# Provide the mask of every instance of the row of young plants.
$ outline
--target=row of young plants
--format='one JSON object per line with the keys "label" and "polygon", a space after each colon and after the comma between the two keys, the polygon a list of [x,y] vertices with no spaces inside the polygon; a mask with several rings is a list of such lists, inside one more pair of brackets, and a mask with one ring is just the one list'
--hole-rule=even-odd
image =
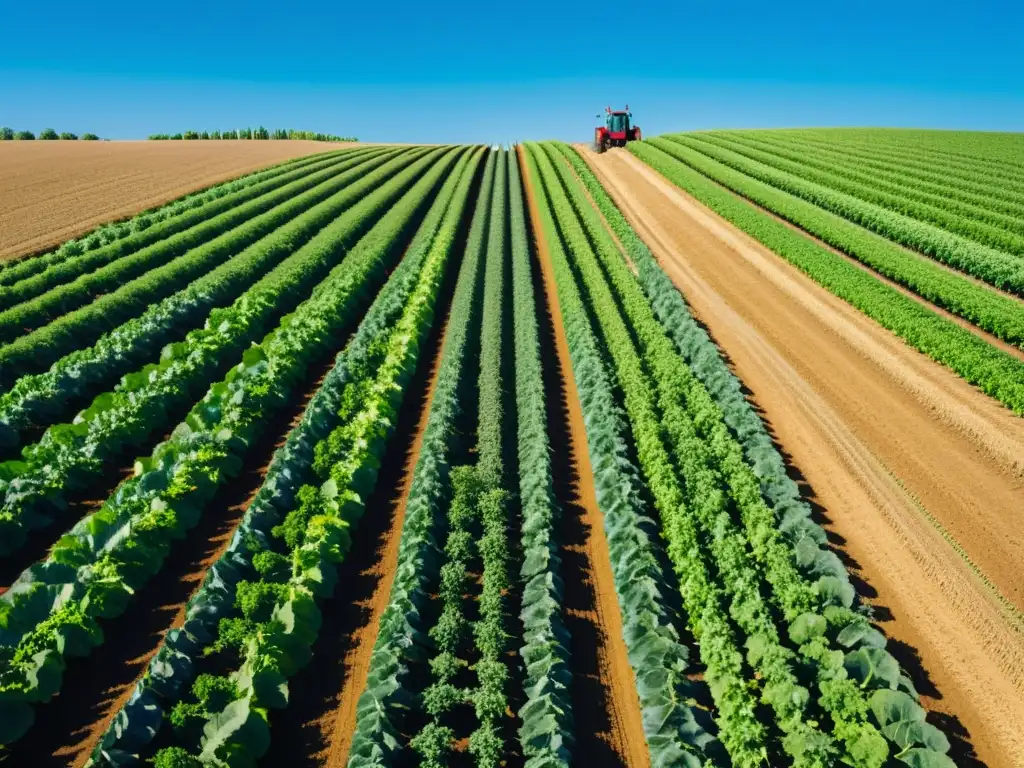
{"label": "row of young plants", "polygon": [[897,138],[884,131],[868,130],[856,133],[839,131],[820,135],[813,131],[792,133],[792,137],[812,141],[825,141],[847,151],[925,172],[939,172],[955,182],[959,178],[976,181],[987,187],[1004,185],[1020,193],[1024,191],[1024,170],[1019,161],[1015,163],[1012,152],[1007,146],[992,150],[994,155],[987,157],[961,151],[969,146],[972,135],[968,132],[958,132],[937,144],[932,144],[924,134],[908,132]]}
{"label": "row of young plants", "polygon": [[514,365],[521,528],[521,561],[519,573],[522,598],[520,617],[524,633],[519,653],[524,667],[523,684],[524,702],[518,713],[520,720],[519,739],[527,768],[569,768],[574,740],[574,724],[569,690],[572,676],[569,664],[570,637],[562,616],[563,598],[560,543],[555,529],[561,514],[554,495],[541,354],[525,208],[517,152],[508,153]]}
{"label": "row of young plants", "polygon": [[[645,735],[653,764],[701,767],[707,761],[721,760],[723,744],[736,765],[760,765],[765,761],[764,730],[757,718],[756,704],[739,672],[742,662],[741,654],[720,642],[708,647],[705,672],[718,708],[720,743],[697,718],[695,694],[688,676],[690,671],[689,650],[680,639],[665,598],[669,587],[656,556],[657,529],[646,513],[642,477],[630,457],[628,421],[615,399],[613,383],[566,251],[576,235],[564,233],[560,225],[572,223],[574,214],[559,189],[546,154],[538,145],[525,144],[530,185],[537,202],[542,232],[555,278],[558,305],[569,348],[572,370],[583,412],[598,504],[603,514],[628,656],[635,676]],[[705,628],[709,638],[723,636],[722,628],[715,625]]]}
{"label": "row of young plants", "polygon": [[[141,316],[127,321],[105,333],[91,346],[73,351],[60,358],[45,372],[21,376],[0,398],[0,450],[11,452],[24,442],[27,433],[67,418],[97,394],[114,386],[121,377],[154,357],[154,352],[170,342],[183,339],[188,331],[203,327],[212,309],[228,305],[292,253],[302,240],[292,239],[288,247],[267,247],[271,242],[269,237],[251,246],[176,293],[153,305]],[[314,233],[317,216],[303,218],[302,230],[293,230],[293,237],[303,232]],[[321,204],[337,212],[335,202],[349,200],[343,191]]]}
{"label": "row of young plants", "polygon": [[[393,155],[378,155],[358,163],[348,170],[283,202],[279,206],[232,230],[102,295],[84,297],[85,305],[55,317],[45,317],[38,328],[26,331],[14,341],[0,347],[0,386],[9,385],[25,374],[43,371],[64,355],[93,343],[112,327],[139,316],[151,305],[177,292],[196,279],[250,247],[259,247],[259,241],[321,202],[330,198],[386,163],[394,170],[394,161],[410,162],[426,150],[413,149]],[[76,290],[74,282],[66,287]]]}
{"label": "row of young plants", "polygon": [[[1024,345],[1024,314],[1020,300],[1004,295],[929,260],[906,252],[902,247],[842,217],[761,181],[725,167],[718,167],[711,178],[770,211],[794,223],[812,235],[855,258],[875,271],[908,288],[929,301],[971,322],[998,337],[1013,344]],[[675,157],[675,148],[669,145],[667,152]],[[660,148],[665,146],[655,139],[652,144]],[[1024,260],[1019,270],[1024,278]]]}
{"label": "row of young plants", "polygon": [[[293,182],[314,178],[318,172],[345,170],[363,153],[356,152],[334,155],[316,164],[302,167],[243,188],[161,223],[142,230],[140,234],[117,240],[105,247],[67,258],[30,277],[0,288],[0,309],[6,310],[36,298],[56,287],[64,285],[85,274],[118,265],[121,283],[147,270],[150,265],[163,263],[203,243],[268,208],[262,197]],[[260,201],[261,205],[243,205]],[[299,186],[292,194],[307,187]]]}
{"label": "row of young plants", "polygon": [[[747,637],[748,663],[757,670],[774,645],[777,660],[787,660],[818,689],[817,705],[830,719],[839,751],[819,741],[817,756],[805,737],[796,740],[797,764],[831,765],[839,758],[849,765],[881,767],[893,754],[913,764],[948,766],[948,742],[942,733],[925,722],[912,685],[884,646],[884,640],[863,616],[850,609],[855,596],[847,581],[830,574],[843,570],[834,555],[819,555],[813,546],[815,571],[809,576],[799,572],[800,550],[788,546],[779,533],[776,513],[765,504],[751,468],[744,462],[742,448],[729,432],[723,414],[675,348],[600,217],[589,204],[575,176],[564,163],[558,166],[610,285],[602,285],[602,270],[586,252],[580,268],[595,286],[596,313],[609,330],[607,341],[614,357],[628,356],[630,348],[643,359],[644,370],[623,384],[628,402],[630,385],[646,385],[657,405],[646,429],[653,437],[655,420],[659,419],[686,488],[687,502],[699,529],[699,546],[709,554],[719,578],[733,602],[730,614]],[[791,687],[772,687],[772,673],[762,671],[766,698],[783,697],[791,704],[799,698]],[[635,347],[624,324],[616,329],[617,303],[636,338]],[[572,162],[569,148],[561,145],[560,155]],[[893,709],[901,713],[894,726]],[[883,733],[893,742],[887,747]]]}
{"label": "row of young plants", "polygon": [[[908,192],[905,185],[889,184],[820,160],[793,152],[775,151],[711,134],[699,134],[686,138],[693,139],[693,147],[703,144],[737,153],[768,168],[791,174],[798,179],[818,184],[920,221],[926,222],[984,245],[1017,256],[1024,254],[1024,236],[1000,226],[977,220],[971,213],[964,213],[957,209],[976,207],[941,198],[939,204],[924,203]],[[986,217],[991,214],[984,209],[977,209]],[[1013,217],[1002,217],[1011,222],[1015,221]],[[1018,228],[1024,223],[1016,221]]]}
{"label": "row of young plants", "polygon": [[268,710],[287,706],[287,680],[308,661],[319,627],[319,602],[331,595],[337,582],[336,566],[344,559],[371,492],[408,383],[434,319],[436,303],[479,161],[480,151],[464,152],[439,192],[408,251],[331,370],[282,452],[278,453],[232,544],[233,549],[214,568],[232,575],[226,585],[213,575],[189,602],[183,633],[161,650],[135,691],[139,701],[149,702],[149,709],[127,707],[94,752],[93,765],[119,765],[139,756],[171,704],[169,719],[174,731],[173,743],[156,754],[156,764],[177,767],[205,764],[249,765],[269,747]]}
{"label": "row of young plants", "polygon": [[485,167],[454,292],[425,429],[407,497],[395,573],[388,602],[379,621],[377,637],[371,655],[366,683],[358,700],[355,726],[347,762],[351,768],[392,765],[401,754],[408,755],[409,742],[402,734],[408,712],[423,705],[409,687],[412,668],[427,661],[433,642],[423,621],[430,602],[430,592],[443,561],[442,522],[450,496],[453,462],[457,459],[456,426],[464,407],[463,402],[472,361],[468,352],[480,327],[479,297],[497,153],[491,151]]}
{"label": "row of young plants", "polygon": [[[399,253],[407,231],[451,167],[458,151],[441,149],[429,169],[336,266],[309,298],[258,345],[251,347],[223,381],[217,382],[151,457],[137,461],[135,476],[121,484],[99,511],[82,520],[54,546],[47,560],[28,569],[0,600],[0,706],[3,710],[4,742],[19,738],[34,720],[33,703],[47,701],[60,688],[65,656],[85,655],[103,639],[98,620],[122,615],[132,597],[162,566],[174,541],[195,525],[217,488],[240,470],[245,452],[272,414],[285,405],[312,361],[328,354],[376,292]],[[337,243],[325,242],[318,247],[338,254]],[[336,541],[337,529],[323,532]]]}
{"label": "row of young plants", "polygon": [[[328,152],[294,159],[187,195],[158,207],[146,210],[125,221],[105,224],[79,237],[66,241],[53,251],[27,256],[0,264],[0,286],[7,286],[27,278],[63,261],[103,247],[121,239],[138,235],[160,224],[166,226],[169,220],[210,204],[219,199],[246,188],[300,168],[319,164],[331,156]],[[150,239],[142,238],[136,247],[141,247],[169,234],[172,230],[162,229],[149,234]]]}
{"label": "row of young plants", "polygon": [[[893,171],[865,170],[847,160],[838,159],[823,148],[793,144],[780,137],[744,132],[697,134],[702,140],[719,142],[741,153],[756,150],[752,157],[771,163],[777,158],[795,163],[802,168],[797,173],[809,173],[814,178],[895,210],[939,223],[950,218],[966,220],[977,226],[976,232],[980,242],[1014,252],[1017,239],[1024,235],[1024,205],[1019,217],[991,209],[984,198],[961,199],[950,195],[944,188],[934,185],[909,183]],[[929,219],[933,214],[928,209],[939,209],[945,215]],[[964,229],[961,234],[971,235]]]}
{"label": "row of young plants", "polygon": [[629,144],[627,149],[645,163],[774,252],[784,258],[835,295],[846,301],[932,359],[949,367],[960,376],[1017,413],[1024,413],[1024,363],[882,282],[875,277],[741,200],[696,170],[646,141]]}
{"label": "row of young plants", "polygon": [[[98,268],[63,284],[59,284],[33,298],[0,311],[0,342],[9,342],[47,324],[51,320],[87,304],[99,295],[124,286],[138,276],[148,277],[154,267],[156,272],[173,269],[178,282],[170,282],[171,290],[155,298],[161,298],[212,268],[234,253],[270,233],[279,226],[288,204],[309,189],[314,199],[322,199],[336,189],[340,173],[359,162],[359,157],[352,160],[339,161],[322,170],[306,175],[250,201],[242,203],[200,224]],[[46,277],[44,273],[23,283],[7,288],[15,294],[22,285],[28,287]],[[232,248],[215,247],[230,240]],[[206,258],[196,258],[201,252]],[[80,258],[88,260],[92,254]]]}
{"label": "row of young plants", "polygon": [[[46,526],[66,509],[71,497],[128,448],[144,445],[151,434],[168,426],[255,341],[265,334],[280,318],[295,308],[333,267],[339,255],[356,242],[388,207],[399,198],[444,150],[436,150],[406,166],[389,180],[387,165],[348,188],[324,210],[311,210],[272,236],[288,252],[303,239],[309,241],[249,289],[228,308],[216,309],[203,327],[189,332],[185,340],[166,346],[159,360],[123,377],[117,388],[100,395],[71,422],[50,426],[39,441],[22,449],[22,459],[0,463],[0,491],[3,495],[0,517],[0,555],[19,549],[31,529]],[[295,229],[304,225],[307,231],[298,238]],[[404,165],[403,157],[391,162]]]}
{"label": "row of young plants", "polygon": [[[778,170],[728,149],[683,137],[670,140],[656,138],[650,141],[655,146],[741,194],[757,201],[786,218],[793,216],[801,221],[812,216],[793,213],[799,207],[797,198],[805,202],[811,210],[818,209],[834,213],[839,221],[846,219],[893,242],[915,250],[993,286],[1018,294],[1024,293],[1024,259],[980,244],[966,238],[817,183],[806,181],[786,171]],[[849,236],[832,235],[838,221],[831,221],[825,226],[814,223],[807,229],[827,242],[846,240]],[[850,249],[855,256],[857,249]]]}
{"label": "row of young plants", "polygon": [[[434,645],[428,651],[431,681],[422,694],[422,707],[429,721],[409,742],[424,768],[442,768],[449,765],[455,745],[471,721],[478,725],[468,738],[468,749],[478,767],[496,768],[510,747],[505,744],[508,670],[502,659],[506,641],[504,593],[509,589],[508,494],[504,489],[503,430],[507,427],[502,376],[505,278],[507,255],[507,162],[501,149],[495,155],[485,262],[481,321],[479,373],[477,379],[476,463],[457,466],[451,471],[451,500],[447,506],[447,536],[438,581],[440,612],[427,633]],[[463,718],[458,717],[460,710],[468,710]]]}
{"label": "row of young plants", "polygon": [[[988,206],[992,209],[1017,217],[1021,216],[1024,205],[1019,195],[998,190],[990,181],[978,183],[958,177],[949,168],[943,168],[941,160],[909,165],[905,162],[905,155],[898,151],[882,157],[878,147],[858,147],[849,143],[817,140],[787,133],[785,137],[786,144],[801,149],[808,148],[827,154],[836,162],[871,173],[890,174],[903,182],[909,188],[921,188],[957,199]],[[772,135],[765,140],[776,141]]]}

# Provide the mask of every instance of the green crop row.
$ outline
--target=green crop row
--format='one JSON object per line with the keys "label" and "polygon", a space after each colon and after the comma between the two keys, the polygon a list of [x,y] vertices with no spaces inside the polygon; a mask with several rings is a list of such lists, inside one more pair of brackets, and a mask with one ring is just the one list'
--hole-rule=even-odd
{"label": "green crop row", "polygon": [[[331,197],[386,163],[395,172],[397,168],[388,155],[379,155],[365,161],[346,172],[284,202],[276,208],[234,230],[228,231],[211,241],[93,300],[85,306],[56,318],[0,348],[0,384],[11,383],[27,373],[43,371],[59,358],[96,340],[113,326],[142,314],[148,306],[174,293],[212,268],[236,256],[248,247],[261,248],[260,240],[270,234],[277,247],[288,247],[276,230],[318,203]],[[424,150],[410,150],[393,157],[404,165],[422,154]]]}
{"label": "green crop row", "polygon": [[998,189],[987,179],[979,182],[963,179],[941,168],[941,164],[936,162],[907,164],[898,152],[889,157],[878,157],[878,147],[857,147],[844,143],[826,142],[810,140],[799,135],[786,133],[785,140],[788,145],[798,148],[810,147],[829,154],[838,162],[861,168],[868,172],[879,172],[893,174],[904,180],[908,187],[921,187],[958,199],[974,202],[1011,215],[1020,216],[1024,203],[1019,194]]}
{"label": "green crop row", "polygon": [[[816,703],[830,716],[835,738],[844,744],[843,760],[850,765],[882,767],[890,754],[882,734],[890,723],[883,712],[896,705],[919,724],[891,736],[896,755],[912,749],[935,765],[948,765],[943,755],[949,746],[943,734],[923,722],[924,712],[916,702],[913,688],[893,657],[884,650],[884,639],[850,608],[854,596],[847,581],[830,576],[808,579],[798,571],[799,550],[786,546],[777,528],[778,519],[761,497],[756,477],[743,460],[742,449],[729,432],[723,414],[677,352],[607,230],[565,167],[560,169],[616,295],[599,286],[602,306],[597,313],[608,326],[614,326],[616,299],[634,332],[649,380],[645,383],[655,395],[666,442],[671,445],[679,473],[685,482],[687,503],[700,532],[679,548],[670,543],[670,553],[696,551],[697,547],[711,554],[720,581],[732,600],[731,616],[747,635],[748,661],[755,670],[764,665],[766,657],[774,654],[777,664],[788,663],[813,672],[820,695]],[[773,673],[763,671],[764,695],[776,708],[783,731],[790,731],[793,721],[805,722],[807,714],[793,710],[795,701],[806,701],[807,690],[798,693],[783,679],[773,684]],[[814,732],[788,736],[783,745],[795,756],[795,765],[831,765],[841,755]],[[622,327],[608,342],[614,358],[632,346]],[[785,633],[798,648],[796,655],[783,645],[773,618],[778,613],[784,621]],[[780,713],[775,702],[782,699],[792,710]],[[599,283],[596,265],[587,271]],[[559,147],[566,158],[571,151],[563,145]],[[642,372],[632,378],[642,385]],[[681,583],[691,577],[681,574]]]}
{"label": "green crop row", "polygon": [[[797,218],[801,221],[811,216],[792,213],[799,206],[778,191],[803,199],[813,208],[824,209],[900,244],[911,248],[994,286],[1019,294],[1024,293],[1024,259],[979,244],[962,237],[854,197],[775,169],[726,149],[687,139],[668,140],[654,138],[651,144],[734,190],[771,208],[778,207],[785,211],[779,215]],[[827,225],[813,225],[812,233],[828,242],[842,239],[831,234],[839,228],[834,220]],[[760,192],[758,181],[768,192]]]}
{"label": "green crop row", "polygon": [[[212,309],[237,299],[269,270],[277,266],[328,221],[356,198],[347,187],[308,210],[181,290],[152,306],[141,316],[127,321],[104,334],[90,347],[76,349],[59,358],[46,372],[22,376],[0,398],[0,447],[9,450],[21,444],[23,432],[59,422],[139,365],[158,356],[156,351],[169,342],[180,340],[191,330],[201,334]],[[356,188],[364,189],[357,180]]]}
{"label": "green crop row", "polygon": [[489,219],[496,153],[489,153],[455,288],[429,413],[406,502],[394,580],[370,659],[367,681],[358,701],[355,727],[347,763],[352,768],[388,765],[409,746],[400,729],[408,707],[410,666],[423,661],[431,642],[422,623],[422,612],[430,599],[428,591],[438,571],[442,545],[437,536],[451,481],[452,441],[460,409],[460,393],[467,371],[467,348],[479,328],[480,314],[478,295]]}
{"label": "green crop row", "polygon": [[502,725],[508,705],[507,684],[509,675],[504,656],[509,635],[505,623],[505,597],[511,586],[508,570],[509,495],[504,488],[506,473],[503,439],[510,415],[504,412],[504,361],[509,352],[505,348],[503,336],[507,311],[512,310],[504,303],[508,256],[508,165],[505,150],[499,150],[497,156],[489,222],[482,309],[480,367],[478,382],[477,462],[473,470],[480,487],[475,506],[475,522],[483,532],[475,547],[482,565],[481,588],[478,600],[479,619],[471,626],[477,658],[472,666],[476,684],[465,692],[467,703],[472,704],[478,725],[469,738],[469,749],[479,768],[498,768],[504,755],[510,751],[504,742]]}
{"label": "green crop row", "polygon": [[[925,259],[906,252],[899,246],[878,235],[873,234],[844,218],[741,172],[721,168],[697,168],[715,180],[774,213],[794,223],[812,235],[852,256],[881,274],[909,288],[922,297],[971,322],[1005,341],[1024,346],[1024,305],[1019,300],[1002,295]],[[674,147],[668,146],[668,154],[675,156]],[[664,146],[656,140],[651,143],[660,149]],[[1024,279],[1024,260],[1019,271]]]}
{"label": "green crop row", "polygon": [[[104,268],[112,270],[117,266],[118,284],[142,273],[155,264],[161,264],[194,248],[246,220],[266,210],[263,205],[246,208],[243,203],[259,201],[262,197],[296,181],[330,176],[315,176],[322,171],[332,171],[331,175],[346,170],[361,160],[364,154],[369,157],[379,152],[334,156],[314,166],[301,168],[245,188],[161,224],[157,224],[136,235],[118,240],[108,246],[66,259],[33,276],[8,286],[0,287],[0,308],[6,310],[36,298],[87,273],[96,273]],[[293,194],[307,187],[294,188]]]}
{"label": "green crop row", "polygon": [[[623,622],[623,634],[636,682],[646,739],[653,764],[699,767],[721,747],[697,721],[692,705],[693,695],[688,678],[689,656],[669,618],[664,597],[666,586],[651,540],[657,536],[644,510],[641,476],[629,456],[627,421],[613,394],[612,385],[565,247],[582,246],[579,228],[566,235],[560,225],[572,225],[574,213],[563,195],[558,195],[557,179],[544,151],[535,144],[525,144],[531,187],[536,197],[543,234],[554,273],[560,313],[569,348],[572,370],[584,418],[598,504],[603,514],[611,559],[611,568]],[[723,646],[720,654],[706,661],[709,678],[713,676],[721,718],[733,728],[721,727],[720,734],[737,765],[759,765],[763,760],[763,731],[755,712],[755,704],[739,674],[726,675],[726,666],[738,673],[743,657]]]}
{"label": "green crop row", "polygon": [[[98,512],[82,520],[55,545],[46,561],[30,568],[0,600],[0,653],[4,662],[0,685],[5,743],[19,737],[33,722],[32,703],[48,700],[60,687],[65,655],[84,655],[103,639],[98,620],[123,614],[132,595],[160,569],[174,540],[195,524],[217,488],[240,469],[242,456],[273,412],[282,407],[302,379],[310,362],[328,351],[380,286],[407,230],[451,166],[457,152],[440,150],[431,168],[356,245],[309,298],[258,346],[251,347],[223,381],[216,383],[152,456],[137,463],[135,476],[121,485]],[[332,525],[321,530],[329,545],[339,531]],[[319,248],[336,252],[337,243],[325,242]],[[308,616],[292,614],[288,620],[296,622]],[[296,611],[308,604],[297,599]]]}
{"label": "green crop row", "polygon": [[[904,185],[857,172],[819,158],[808,152],[802,153],[768,149],[753,143],[710,134],[678,138],[694,140],[689,145],[698,149],[704,144],[731,151],[771,168],[846,194],[920,221],[926,222],[984,245],[1018,256],[1024,255],[1024,235],[1012,229],[1024,230],[1024,222],[977,207],[942,198],[935,203],[920,201],[922,195]],[[996,217],[1006,222],[1006,226],[987,223],[988,217]]]}
{"label": "green crop row", "polygon": [[[274,525],[263,523],[264,536],[247,544],[248,572],[235,584],[233,608],[223,601],[216,641],[207,645],[206,655],[216,655],[212,666],[234,669],[228,676],[198,675],[189,696],[181,697],[181,684],[175,689],[179,699],[170,716],[178,745],[159,752],[157,760],[184,766],[222,760],[225,765],[250,765],[268,747],[267,710],[287,706],[287,679],[308,661],[321,622],[317,603],[330,595],[337,584],[336,568],[349,551],[352,534],[363,514],[409,381],[416,367],[424,340],[434,322],[434,311],[479,158],[479,152],[464,153],[438,194],[411,247],[330,374],[334,408],[323,417],[335,426],[316,425],[320,440],[305,449],[303,464],[291,464],[308,482],[291,482],[288,501],[276,504]],[[210,691],[229,693],[215,699]]]}
{"label": "green crop row", "polygon": [[647,142],[630,144],[628,149],[652,168],[805,273],[832,293],[845,300],[931,358],[943,364],[1017,413],[1024,413],[1024,363],[954,323],[940,316],[837,255],[738,199],[697,171]]}
{"label": "green crop row", "polygon": [[[926,180],[943,180],[949,185],[1019,205],[1024,187],[1021,182],[998,178],[992,174],[990,169],[973,167],[958,168],[950,163],[948,148],[931,153],[927,158],[914,157],[912,145],[909,151],[897,147],[878,145],[871,141],[848,140],[834,144],[835,151],[847,156],[878,163],[883,163],[909,176]],[[796,140],[807,141],[804,137],[794,136]]]}
{"label": "green crop row", "polygon": [[570,694],[569,635],[561,614],[563,604],[560,545],[555,529],[560,513],[554,494],[541,357],[522,184],[516,152],[509,153],[509,186],[512,269],[515,390],[519,476],[519,499],[522,519],[521,536],[522,561],[521,565],[523,644],[519,651],[525,667],[523,704],[518,713],[522,723],[519,732],[521,746],[531,768],[569,768],[574,740]]}
{"label": "green crop row", "polygon": [[[282,212],[299,194],[308,190],[315,196],[327,197],[338,184],[339,172],[359,163],[357,158],[303,177],[258,198],[236,206],[205,222],[99,268],[22,303],[0,312],[0,342],[9,342],[45,325],[51,320],[89,303],[99,295],[124,286],[137,277],[149,277],[154,266],[158,272],[172,268],[178,282],[167,282],[172,289],[155,298],[162,298],[232,255],[235,251],[205,247],[229,239],[235,248],[243,248],[272,232],[279,226]],[[195,258],[198,251],[205,255],[205,259]],[[45,273],[27,282],[31,283],[44,277]],[[15,292],[19,285],[8,289]]]}
{"label": "green crop row", "polygon": [[[143,445],[152,431],[162,429],[238,356],[299,302],[331,269],[338,258],[437,159],[433,153],[415,162],[384,183],[393,168],[385,166],[349,188],[332,206],[333,211],[309,211],[295,221],[299,225],[313,219],[327,220],[345,210],[292,256],[280,264],[228,308],[216,310],[204,328],[190,332],[184,341],[167,346],[159,361],[124,377],[117,388],[101,395],[71,423],[50,426],[40,441],[23,449],[23,460],[1,463],[0,553],[6,554],[20,547],[31,529],[47,525],[64,509],[73,493],[89,481],[127,447]],[[287,226],[274,237],[290,246],[295,240]],[[400,157],[392,163],[400,167],[405,161]]]}
{"label": "green crop row", "polygon": [[[67,241],[54,251],[18,259],[0,264],[0,286],[7,286],[27,278],[63,261],[109,245],[120,239],[136,236],[175,217],[180,216],[240,190],[301,168],[319,164],[326,159],[351,150],[337,150],[330,153],[324,153],[291,160],[188,195],[156,208],[146,210],[126,221],[104,225],[78,238]],[[172,232],[167,229],[160,229],[137,241],[137,247],[150,244]]]}
{"label": "green crop row", "polygon": [[922,134],[908,131],[897,138],[883,130],[867,130],[845,134],[841,131],[800,131],[790,134],[795,138],[823,141],[853,151],[860,151],[888,162],[899,163],[911,160],[924,170],[948,173],[953,180],[960,175],[983,179],[986,183],[999,184],[1004,180],[1012,187],[1020,188],[1024,183],[1024,167],[1015,163],[1011,155],[1003,149],[997,150],[995,156],[986,158],[959,151],[964,145],[965,133],[952,137],[953,141],[929,146]]}
{"label": "green crop row", "polygon": [[[695,138],[724,142],[730,148],[744,153],[748,150],[757,150],[758,154],[749,156],[772,163],[776,157],[793,162],[811,172],[822,174],[819,178],[832,177],[832,183],[850,184],[844,190],[856,195],[871,194],[869,199],[903,213],[938,208],[946,215],[988,226],[976,230],[988,245],[1006,248],[1002,243],[1015,243],[1017,238],[1024,236],[1024,205],[1017,216],[993,210],[988,200],[980,196],[964,198],[950,195],[948,186],[933,185],[921,182],[910,182],[896,172],[862,168],[848,158],[837,158],[825,147],[795,145],[778,136],[741,132],[716,132],[708,134],[694,134]],[[1009,247],[1010,252],[1017,252],[1014,247]],[[960,233],[971,236],[966,230]]]}

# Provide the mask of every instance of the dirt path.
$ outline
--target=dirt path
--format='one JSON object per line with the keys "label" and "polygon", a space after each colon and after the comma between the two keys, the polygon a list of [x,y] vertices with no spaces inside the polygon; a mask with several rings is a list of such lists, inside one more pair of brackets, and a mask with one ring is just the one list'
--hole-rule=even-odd
{"label": "dirt path", "polygon": [[48,249],[106,222],[123,219],[143,210],[163,204],[191,192],[296,157],[339,149],[350,145],[326,142],[281,140],[277,141],[143,141],[107,142],[32,141],[0,142],[0,260]]}
{"label": "dirt path", "polygon": [[313,651],[313,661],[292,680],[292,699],[287,709],[272,714],[271,724],[273,735],[270,750],[262,763],[268,765],[345,767],[355,727],[357,702],[364,689],[381,616],[389,601],[405,515],[405,505],[420,452],[441,362],[441,345],[446,327],[451,291],[450,284],[436,314],[444,319],[432,333],[423,349],[432,351],[432,357],[422,359],[405,398],[391,443],[392,449],[385,454],[375,491],[367,504],[367,513],[361,522],[348,558],[340,565],[336,593],[322,608],[323,624]]}
{"label": "dirt path", "polygon": [[[572,639],[570,658],[573,673],[571,692],[576,737],[575,760],[581,764],[640,767],[650,766],[633,672],[628,659],[601,512],[597,505],[583,419],[558,303],[553,273],[543,237],[536,238],[540,276],[536,275],[541,341],[545,355],[544,376],[549,419],[555,490],[564,515],[558,532],[562,546],[565,611],[564,618]],[[527,167],[522,163],[532,230],[539,235],[541,227]]]}
{"label": "dirt path", "polygon": [[[1024,765],[1024,749],[1018,727],[1024,720],[1024,637],[1013,626],[1024,596],[1024,422],[920,354],[685,195],[627,153],[615,151],[599,157],[587,152],[585,157],[722,347],[809,487],[850,567],[864,582],[867,597],[882,607],[877,614],[916,678],[930,708],[971,743],[960,747],[959,764],[971,764],[971,745],[989,768]],[[942,538],[938,526],[945,529],[964,555]]]}

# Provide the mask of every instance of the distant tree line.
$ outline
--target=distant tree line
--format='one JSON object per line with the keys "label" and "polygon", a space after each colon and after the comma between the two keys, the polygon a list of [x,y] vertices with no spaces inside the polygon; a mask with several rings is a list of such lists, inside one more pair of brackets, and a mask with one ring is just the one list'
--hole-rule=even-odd
{"label": "distant tree line", "polygon": [[99,140],[99,137],[93,133],[85,133],[80,137],[73,133],[67,132],[57,133],[53,128],[46,128],[39,133],[38,137],[30,131],[24,130],[20,131],[16,131],[8,127],[0,127],[0,140],[34,140],[37,138],[40,140],[79,140],[77,139],[93,141]]}
{"label": "distant tree line", "polygon": [[359,140],[354,137],[346,137],[323,133],[290,129],[278,129],[270,131],[261,126],[257,128],[247,128],[236,130],[206,132],[188,131],[172,134],[155,134],[148,136],[149,140],[303,140],[309,140],[331,142],[355,142]]}

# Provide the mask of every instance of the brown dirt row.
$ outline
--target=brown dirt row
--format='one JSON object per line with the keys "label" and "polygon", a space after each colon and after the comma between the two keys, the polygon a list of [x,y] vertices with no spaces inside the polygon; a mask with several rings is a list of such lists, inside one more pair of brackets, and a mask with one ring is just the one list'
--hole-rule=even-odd
{"label": "brown dirt row", "polygon": [[106,222],[121,220],[149,208],[158,206],[189,193],[292,158],[343,148],[347,144],[309,141],[190,141],[64,142],[35,141],[29,142],[0,142],[0,261],[45,250],[85,233]]}
{"label": "brown dirt row", "polygon": [[564,618],[572,640],[570,663],[573,671],[571,694],[576,736],[575,760],[582,764],[641,767],[650,765],[633,672],[628,659],[601,512],[597,503],[582,414],[556,292],[553,273],[526,164],[521,161],[531,222],[535,238],[542,290],[537,291],[542,310],[538,314],[545,354],[546,401],[550,416],[554,481],[563,516],[559,531],[562,548],[565,610]]}
{"label": "brown dirt row", "polygon": [[[679,190],[624,151],[600,156],[585,152],[586,159],[728,356],[788,457],[855,577],[921,690],[934,719],[953,732],[960,764],[973,764],[974,754],[992,768],[1024,765],[1024,749],[1017,726],[1024,721],[1024,637],[1017,627],[1018,610],[1024,605],[1024,422],[942,367],[930,361]],[[957,547],[977,566],[972,570]],[[955,547],[939,533],[944,528]]]}

